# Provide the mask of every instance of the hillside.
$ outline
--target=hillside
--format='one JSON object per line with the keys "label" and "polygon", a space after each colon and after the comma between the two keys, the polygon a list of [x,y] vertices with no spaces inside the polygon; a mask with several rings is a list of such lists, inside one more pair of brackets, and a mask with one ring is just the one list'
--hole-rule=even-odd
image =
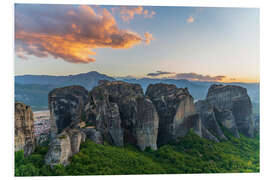
{"label": "hillside", "polygon": [[180,142],[176,144],[172,143],[161,147],[156,151],[148,149],[142,152],[130,144],[122,148],[107,144],[103,145],[97,144],[89,140],[82,144],[79,153],[72,157],[70,164],[65,167],[61,165],[56,166],[52,169],[48,166],[44,165],[44,157],[48,149],[48,146],[38,147],[35,152],[26,158],[23,158],[22,151],[15,153],[15,176],[40,176],[63,175],[106,175],[129,174],[167,174],[190,173],[211,173],[256,172],[260,172],[259,159],[259,138],[258,134],[255,138],[247,138],[241,135],[239,139],[235,138],[228,133],[226,134],[230,140],[217,143],[199,137],[190,131],[185,137],[181,138]]}

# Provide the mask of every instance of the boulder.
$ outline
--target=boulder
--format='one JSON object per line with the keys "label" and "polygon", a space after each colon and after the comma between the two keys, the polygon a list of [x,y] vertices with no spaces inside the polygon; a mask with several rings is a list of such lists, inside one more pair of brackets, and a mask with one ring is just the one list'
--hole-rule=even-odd
{"label": "boulder", "polygon": [[51,91],[48,96],[49,107],[50,111],[51,125],[51,138],[54,138],[57,134],[61,133],[64,128],[68,127],[72,127],[76,125],[80,122],[84,120],[85,116],[84,111],[84,107],[88,100],[88,93],[83,87],[79,86],[67,86],[69,87],[58,88]]}
{"label": "boulder", "polygon": [[[160,83],[158,84],[150,84],[147,89],[146,96],[149,97],[154,104],[157,110],[159,118],[158,139],[158,145],[162,145],[168,143],[169,141],[177,139],[185,134],[191,128],[187,121],[189,120],[193,120],[193,117],[187,118],[189,116],[195,114],[195,107],[193,102],[193,98],[188,91],[187,88],[178,88],[174,85],[164,84]],[[200,120],[197,117],[198,125]]]}
{"label": "boulder", "polygon": [[254,123],[252,117],[252,105],[246,89],[242,87],[233,85],[218,85],[214,84],[209,88],[206,100],[212,105],[216,108],[222,111],[227,110],[231,111],[235,119],[236,124],[239,132],[249,137],[253,137],[254,131]]}
{"label": "boulder", "polygon": [[15,102],[15,151],[24,150],[24,156],[27,156],[34,152],[35,146],[34,127],[34,123],[33,114],[31,108],[31,107],[19,102]]}

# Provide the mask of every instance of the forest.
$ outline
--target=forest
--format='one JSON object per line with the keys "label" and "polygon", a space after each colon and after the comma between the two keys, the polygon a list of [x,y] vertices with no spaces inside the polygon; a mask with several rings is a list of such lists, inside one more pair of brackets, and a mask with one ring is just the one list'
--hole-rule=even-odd
{"label": "forest", "polygon": [[259,157],[259,137],[258,133],[254,138],[248,138],[242,135],[238,138],[233,137],[229,132],[225,133],[229,140],[216,143],[197,136],[192,130],[184,137],[180,138],[178,142],[172,142],[166,145],[160,147],[155,151],[149,148],[142,152],[134,146],[128,144],[124,147],[119,147],[113,146],[107,143],[103,145],[97,144],[90,140],[86,140],[81,146],[80,151],[70,159],[70,164],[66,166],[58,165],[51,167],[44,164],[44,158],[49,148],[48,143],[37,147],[34,153],[25,158],[22,151],[15,152],[15,176],[55,176],[78,175],[119,175],[142,174],[180,174],[203,173],[228,173],[251,172],[260,172]]}

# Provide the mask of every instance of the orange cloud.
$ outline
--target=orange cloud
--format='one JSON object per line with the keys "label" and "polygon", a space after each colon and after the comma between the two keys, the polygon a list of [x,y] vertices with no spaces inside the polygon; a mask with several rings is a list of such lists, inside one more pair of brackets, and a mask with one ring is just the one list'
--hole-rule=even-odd
{"label": "orange cloud", "polygon": [[134,7],[122,6],[118,8],[112,8],[113,12],[119,12],[121,18],[124,22],[128,22],[132,19],[134,19],[134,16],[137,15],[142,15],[146,18],[154,18],[152,17],[156,14],[154,10],[150,11],[146,9],[145,10],[142,6]]}
{"label": "orange cloud", "polygon": [[190,17],[186,20],[187,22],[188,23],[193,23],[195,20],[193,16],[188,16]]}
{"label": "orange cloud", "polygon": [[145,34],[144,32],[145,39],[145,43],[148,44],[153,40],[154,40],[153,35],[150,33],[146,32]]}
{"label": "orange cloud", "polygon": [[15,9],[15,44],[16,56],[26,59],[28,55],[34,55],[38,57],[45,57],[52,56],[55,58],[60,58],[68,62],[77,63],[87,63],[95,61],[95,59],[91,57],[96,54],[93,50],[95,48],[130,48],[135,45],[144,42],[148,45],[152,39],[153,40],[152,34],[146,32],[143,37],[133,31],[119,29],[115,19],[109,11],[104,8],[101,14],[97,14],[91,6],[70,6],[68,5],[59,7],[59,5],[47,5],[47,8],[36,9],[31,8],[27,11],[20,12],[19,10]]}

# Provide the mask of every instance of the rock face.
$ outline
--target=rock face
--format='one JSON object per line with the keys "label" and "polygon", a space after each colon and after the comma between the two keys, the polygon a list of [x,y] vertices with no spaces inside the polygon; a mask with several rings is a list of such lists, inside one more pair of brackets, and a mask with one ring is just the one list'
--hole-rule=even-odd
{"label": "rock face", "polygon": [[256,133],[259,133],[260,131],[260,115],[254,115],[253,120],[254,118],[254,128]]}
{"label": "rock face", "polygon": [[[117,81],[110,82],[103,80],[88,93],[82,86],[73,86],[56,89],[50,92],[49,97],[49,105],[51,116],[52,125],[51,131],[52,139],[49,151],[46,156],[46,164],[54,165],[59,163],[67,165],[69,157],[79,152],[81,142],[88,138],[97,143],[102,144],[106,141],[117,146],[122,146],[128,143],[133,144],[143,150],[147,147],[157,150],[157,145],[162,145],[172,141],[176,141],[181,137],[185,136],[191,128],[198,135],[216,142],[227,139],[220,126],[221,125],[233,133],[235,137],[239,137],[239,132],[249,136],[253,136],[254,127],[251,115],[252,109],[250,100],[245,89],[238,86],[234,86],[212,85],[209,89],[206,100],[200,100],[194,105],[193,98],[186,88],[178,88],[174,85],[162,84],[149,85],[145,95],[140,85]],[[18,113],[30,117],[32,114]]]}
{"label": "rock face", "polygon": [[222,110],[214,109],[216,118],[217,118],[220,123],[231,132],[234,136],[238,138],[240,137],[239,134],[237,125],[235,121],[235,119],[233,115],[232,111],[228,110],[229,109]]}
{"label": "rock face", "polygon": [[27,156],[33,152],[35,148],[34,128],[34,123],[33,114],[31,108],[31,107],[19,102],[15,102],[15,151],[22,150],[24,150],[24,155]]}
{"label": "rock face", "polygon": [[242,133],[247,136],[252,137],[253,137],[254,131],[254,124],[252,118],[252,106],[251,101],[249,97],[245,88],[239,86],[227,85],[213,85],[209,88],[206,100],[212,105],[216,108],[222,111],[227,110],[231,111],[234,118],[239,132]]}
{"label": "rock face", "polygon": [[119,146],[123,146],[123,130],[121,126],[121,120],[120,115],[119,108],[117,104],[109,101],[109,94],[106,88],[101,85],[96,87],[91,91],[89,93],[89,102],[86,106],[85,111],[86,109],[86,113],[87,121],[89,122],[96,127],[97,130],[104,136],[105,140],[111,143],[112,144]]}
{"label": "rock face", "polygon": [[102,134],[93,127],[87,127],[83,129],[82,129],[86,136],[88,138],[98,144],[102,144],[104,143]]}
{"label": "rock face", "polygon": [[182,137],[186,135],[190,129],[193,129],[194,133],[195,133],[201,137],[202,137],[202,125],[201,120],[199,114],[194,114],[184,117],[181,123],[182,124],[177,124],[175,128],[174,135],[174,140],[177,140],[178,137]]}
{"label": "rock face", "polygon": [[[217,121],[213,106],[205,100],[200,100],[195,103],[196,110],[200,115],[202,122],[203,126],[210,132],[206,134],[212,133],[210,134],[213,136],[218,137],[221,139],[225,140],[227,139],[225,135],[223,133]],[[211,136],[209,135],[208,134],[206,138],[212,139],[214,138],[208,138]]]}
{"label": "rock face", "polygon": [[95,125],[97,130],[101,132],[106,140],[118,146],[123,146],[123,144],[128,143],[135,144],[143,151],[146,147],[150,147],[153,149],[157,148],[156,144],[157,138],[159,118],[155,108],[150,99],[147,99],[144,95],[141,86],[137,84],[131,84],[119,81],[110,82],[106,81],[101,81],[99,85],[89,92],[89,96],[90,102],[86,106],[86,115],[89,121]]}
{"label": "rock face", "polygon": [[211,134],[206,127],[205,128],[203,124],[202,126],[202,137],[203,137],[210,140],[215,142],[219,142],[219,141],[213,134],[212,136],[212,132]]}
{"label": "rock face", "polygon": [[79,152],[80,146],[81,143],[85,141],[85,139],[86,135],[81,131],[76,129],[70,129],[68,128],[64,130],[54,138],[50,144],[50,148],[48,152],[45,157],[45,164],[53,166],[57,164],[61,164],[65,165],[69,164],[69,163],[68,159],[75,154]]}
{"label": "rock face", "polygon": [[49,93],[49,95],[48,99],[50,112],[51,122],[51,137],[54,138],[57,134],[61,133],[63,129],[67,127],[71,127],[79,123],[84,117],[84,107],[88,99],[88,93],[83,87],[79,86],[68,86],[70,87],[59,88],[55,89]]}
{"label": "rock face", "polygon": [[172,140],[176,140],[179,137],[184,136],[189,129],[193,128],[197,130],[198,135],[201,135],[201,129],[200,131],[201,124],[199,116],[195,115],[195,107],[193,101],[193,97],[189,93],[187,89],[179,88],[178,89],[175,85],[171,85],[159,83],[160,84],[154,84],[149,85],[146,92],[146,96],[148,96],[154,104],[158,112],[159,118],[158,145],[162,145],[167,143]]}

